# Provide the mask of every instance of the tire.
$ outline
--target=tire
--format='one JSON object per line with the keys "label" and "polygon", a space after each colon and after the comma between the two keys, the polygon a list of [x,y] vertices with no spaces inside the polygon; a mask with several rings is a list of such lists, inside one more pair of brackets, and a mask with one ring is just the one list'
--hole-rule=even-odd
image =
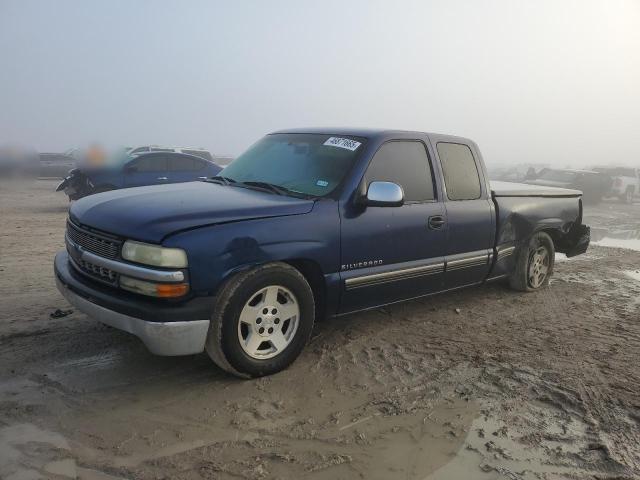
{"label": "tire", "polygon": [[235,275],[224,284],[216,298],[206,342],[206,350],[212,360],[222,369],[238,377],[251,378],[274,374],[288,367],[299,355],[310,338],[315,318],[314,294],[305,277],[296,269],[285,263],[278,262],[263,265]]}
{"label": "tire", "polygon": [[550,236],[543,232],[538,232],[531,237],[528,243],[520,247],[516,259],[516,263],[514,272],[509,279],[510,287],[515,290],[527,292],[532,292],[547,286],[552,275],[555,261],[555,250],[553,242]]}

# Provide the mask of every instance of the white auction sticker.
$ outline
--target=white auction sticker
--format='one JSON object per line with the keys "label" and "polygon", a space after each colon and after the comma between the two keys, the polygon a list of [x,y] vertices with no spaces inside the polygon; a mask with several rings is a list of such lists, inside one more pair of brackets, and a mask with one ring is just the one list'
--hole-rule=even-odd
{"label": "white auction sticker", "polygon": [[331,137],[325,141],[323,145],[330,146],[347,149],[353,151],[355,151],[361,144],[361,143],[350,139],[338,137]]}

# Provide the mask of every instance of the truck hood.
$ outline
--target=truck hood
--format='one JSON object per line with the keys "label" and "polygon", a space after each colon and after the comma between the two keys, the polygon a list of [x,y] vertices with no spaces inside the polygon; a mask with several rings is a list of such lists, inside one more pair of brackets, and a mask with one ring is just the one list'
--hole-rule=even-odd
{"label": "truck hood", "polygon": [[249,189],[204,182],[185,183],[131,188],[100,193],[80,199],[71,206],[70,217],[76,223],[123,237],[151,243],[160,243],[168,235],[182,230],[215,224],[262,218],[303,214],[310,212],[315,201],[278,195]]}

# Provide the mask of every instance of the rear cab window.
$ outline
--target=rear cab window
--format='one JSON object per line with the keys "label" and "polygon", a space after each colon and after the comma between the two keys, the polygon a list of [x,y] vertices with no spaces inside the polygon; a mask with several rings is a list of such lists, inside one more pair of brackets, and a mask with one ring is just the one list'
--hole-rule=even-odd
{"label": "rear cab window", "polygon": [[482,192],[479,172],[471,150],[467,145],[455,143],[439,142],[437,145],[437,149],[443,171],[448,200],[475,200],[480,198]]}

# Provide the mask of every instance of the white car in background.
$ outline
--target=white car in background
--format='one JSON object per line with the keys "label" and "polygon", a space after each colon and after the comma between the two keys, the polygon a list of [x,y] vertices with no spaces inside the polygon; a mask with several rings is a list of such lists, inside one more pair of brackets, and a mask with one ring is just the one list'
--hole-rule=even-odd
{"label": "white car in background", "polygon": [[188,154],[213,162],[214,158],[210,152],[204,148],[184,147],[177,147],[153,145],[145,145],[136,147],[128,148],[127,153],[131,156],[135,156],[146,153],[153,152],[174,152]]}
{"label": "white car in background", "polygon": [[627,203],[633,203],[634,197],[640,195],[640,169],[631,167],[596,167],[594,170],[607,175],[611,178],[611,185],[610,196],[616,196],[621,200]]}

